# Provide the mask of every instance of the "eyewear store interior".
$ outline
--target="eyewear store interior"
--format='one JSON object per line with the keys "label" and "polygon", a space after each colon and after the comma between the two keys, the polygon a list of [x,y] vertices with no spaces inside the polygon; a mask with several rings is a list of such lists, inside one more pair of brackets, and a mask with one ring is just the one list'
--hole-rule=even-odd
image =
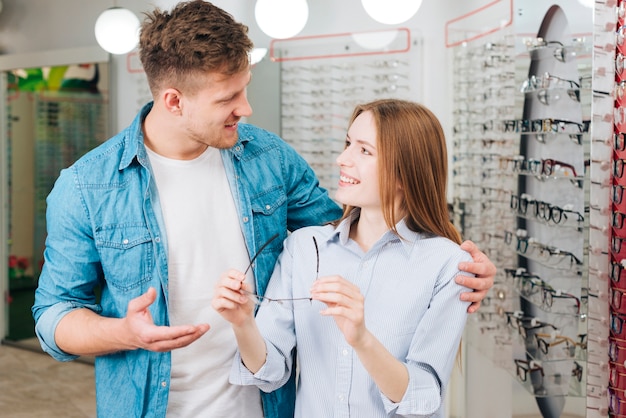
{"label": "eyewear store interior", "polygon": [[[616,0],[577,1],[497,0],[490,2],[465,2],[472,7],[441,20],[441,37],[408,26],[315,35],[271,40],[268,55],[254,66],[249,98],[255,112],[248,121],[280,134],[308,160],[332,196],[338,176],[334,162],[343,145],[349,116],[355,104],[381,97],[398,97],[423,102],[438,114],[449,136],[451,217],[465,238],[475,241],[499,269],[495,284],[478,312],[470,316],[463,341],[463,372],[455,371],[448,393],[448,416],[470,418],[587,417],[626,416],[626,260],[626,224],[626,167],[626,94],[624,23],[626,4]],[[150,95],[136,53],[111,57],[102,51],[90,49],[0,57],[2,108],[0,115],[6,123],[1,135],[2,191],[3,212],[1,259],[0,283],[6,296],[1,314],[4,343],[18,345],[34,339],[30,309],[41,263],[45,234],[45,199],[60,169],[125,125]],[[432,76],[437,78],[436,101],[430,86]]]}

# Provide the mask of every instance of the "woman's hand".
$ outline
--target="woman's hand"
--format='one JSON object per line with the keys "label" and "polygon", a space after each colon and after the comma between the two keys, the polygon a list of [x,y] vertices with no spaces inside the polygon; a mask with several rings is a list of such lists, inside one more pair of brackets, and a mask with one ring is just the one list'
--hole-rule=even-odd
{"label": "woman's hand", "polygon": [[245,276],[242,272],[235,270],[229,270],[222,275],[215,288],[215,293],[211,305],[220,315],[234,326],[242,326],[247,322],[254,319],[254,303],[251,298],[246,295],[245,292],[250,292],[250,288],[248,284],[244,282]]}
{"label": "woman's hand", "polygon": [[340,276],[335,275],[320,278],[314,282],[311,291],[312,299],[321,301],[327,305],[326,309],[320,312],[323,315],[332,316],[347,342],[349,344],[354,347],[364,343],[368,333],[365,327],[364,316],[364,297],[357,286]]}

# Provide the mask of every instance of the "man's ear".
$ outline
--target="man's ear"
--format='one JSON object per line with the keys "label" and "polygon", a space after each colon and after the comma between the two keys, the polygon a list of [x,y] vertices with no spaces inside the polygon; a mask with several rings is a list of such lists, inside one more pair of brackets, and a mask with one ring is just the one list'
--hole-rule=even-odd
{"label": "man's ear", "polygon": [[163,102],[165,107],[168,111],[174,115],[180,115],[182,111],[182,95],[180,91],[176,89],[172,88],[167,88],[162,94]]}

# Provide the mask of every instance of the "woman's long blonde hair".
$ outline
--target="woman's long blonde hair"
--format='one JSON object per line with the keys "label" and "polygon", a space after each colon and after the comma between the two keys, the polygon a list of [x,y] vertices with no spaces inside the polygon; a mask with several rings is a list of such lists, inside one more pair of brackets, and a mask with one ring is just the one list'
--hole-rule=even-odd
{"label": "woman's long blonde hair", "polygon": [[[356,107],[350,120],[350,126],[360,114],[367,111],[371,112],[377,129],[378,164],[381,204],[384,218],[389,228],[397,233],[395,226],[403,215],[408,228],[414,231],[445,237],[459,244],[461,243],[461,236],[450,221],[446,196],[447,180],[447,151],[444,132],[439,121],[429,109],[417,103],[396,99],[383,99],[360,105]],[[397,193],[401,193],[400,214],[396,211]],[[354,207],[344,205],[344,219]]]}

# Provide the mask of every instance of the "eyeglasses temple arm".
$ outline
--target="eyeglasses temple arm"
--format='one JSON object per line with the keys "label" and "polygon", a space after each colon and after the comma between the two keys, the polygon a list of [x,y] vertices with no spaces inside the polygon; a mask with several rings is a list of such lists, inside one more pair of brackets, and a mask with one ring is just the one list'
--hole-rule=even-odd
{"label": "eyeglasses temple arm", "polygon": [[265,248],[275,239],[280,235],[276,232],[275,234],[271,236],[266,243],[262,245],[253,257],[250,262],[250,263],[244,272],[244,276],[246,274],[252,266],[254,262],[256,259]]}

